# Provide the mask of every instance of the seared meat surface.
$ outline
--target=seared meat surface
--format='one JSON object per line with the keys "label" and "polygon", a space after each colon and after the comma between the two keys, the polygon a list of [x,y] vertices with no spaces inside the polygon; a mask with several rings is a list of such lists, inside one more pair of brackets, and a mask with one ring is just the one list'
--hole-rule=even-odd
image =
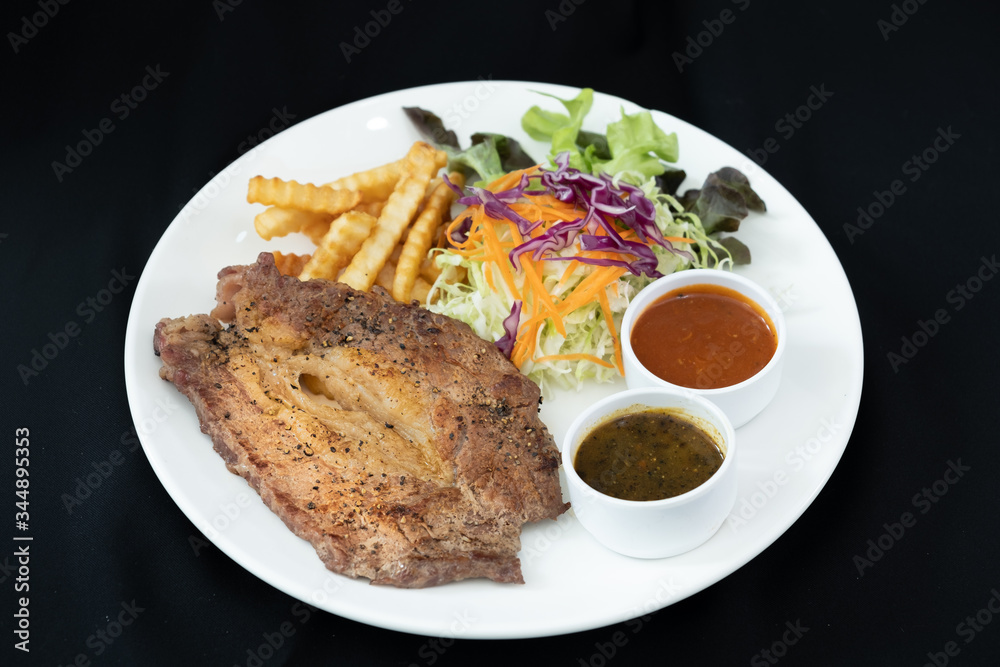
{"label": "seared meat surface", "polygon": [[164,363],[159,373],[190,399],[207,434],[231,471],[242,475],[293,532],[312,543],[326,567],[341,574],[402,587],[431,586],[471,577],[487,577],[499,582],[523,582],[518,555],[522,523],[555,518],[565,510],[558,478],[559,454],[549,433],[538,417],[539,390],[490,344],[477,337],[467,325],[416,306],[396,303],[385,292],[359,293],[345,285],[321,280],[304,282],[279,274],[269,253],[261,253],[256,265],[229,267],[219,273],[218,307],[210,314],[163,320],[156,325],[153,347]]}

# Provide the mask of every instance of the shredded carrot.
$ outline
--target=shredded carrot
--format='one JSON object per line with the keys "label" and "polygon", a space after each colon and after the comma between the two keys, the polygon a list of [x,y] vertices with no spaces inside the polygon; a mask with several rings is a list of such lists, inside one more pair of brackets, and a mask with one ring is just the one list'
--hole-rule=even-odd
{"label": "shredded carrot", "polygon": [[597,291],[605,287],[611,282],[618,279],[628,270],[624,267],[612,266],[601,266],[588,275],[560,305],[563,312],[571,312],[577,308],[591,303]]}
{"label": "shredded carrot", "polygon": [[564,271],[557,284],[557,286],[561,287],[565,284],[575,271],[577,267],[575,262],[570,261],[566,263],[567,265]]}
{"label": "shredded carrot", "polygon": [[522,322],[519,326],[511,356],[512,361],[519,366],[524,362],[517,359],[522,359],[527,348],[527,342],[528,337],[525,333],[530,326],[529,322],[537,315],[537,300],[534,304],[533,311],[528,322]]}
{"label": "shredded carrot", "polygon": [[487,189],[493,192],[500,192],[511,188],[520,182],[522,175],[533,172],[539,168],[544,163],[523,169],[510,172],[496,179],[487,186]]}
{"label": "shredded carrot", "polygon": [[[615,325],[606,289],[599,290],[599,301],[606,325],[614,343],[615,359],[615,363],[620,373],[624,376],[624,370],[620,340]],[[611,284],[617,289],[617,281]]]}
{"label": "shredded carrot", "polygon": [[[542,363],[561,361],[591,362],[605,368],[615,368],[623,374],[621,340],[615,325],[609,296],[619,296],[619,279],[629,270],[625,267],[596,265],[568,292],[565,287],[580,268],[580,262],[566,258],[558,259],[566,265],[551,289],[547,289],[544,277],[554,278],[546,267],[547,257],[534,258],[529,252],[519,256],[520,272],[514,269],[508,253],[526,239],[511,220],[490,218],[483,205],[471,205],[448,225],[446,235],[452,251],[464,257],[483,262],[486,282],[490,289],[496,290],[501,282],[513,299],[522,301],[522,308],[511,356],[512,363],[522,368],[526,362]],[[597,304],[613,343],[613,361],[588,353],[546,354],[535,357],[542,330],[550,324],[560,336],[567,336],[565,319],[577,309]],[[544,234],[555,224],[579,219],[586,214],[572,202],[565,202],[547,193],[532,194],[529,190],[518,202],[507,204],[512,211],[533,223],[540,222],[529,234],[534,237]],[[531,175],[540,165],[504,175],[486,186],[491,192],[501,192],[516,187],[525,174]],[[615,258],[616,254],[604,251],[585,251],[578,249],[576,254],[589,260]],[[621,239],[636,242],[639,234],[633,229],[618,229]],[[466,239],[456,241],[454,235],[465,222],[470,226]],[[692,244],[695,240],[669,235],[665,240],[677,244]],[[593,233],[607,236],[607,231],[599,226]]]}
{"label": "shredded carrot", "polygon": [[518,339],[518,343],[524,343],[515,354],[512,354],[512,360],[516,366],[520,367],[531,358],[537,343],[538,334],[543,322],[544,321],[536,317],[533,322],[529,325]]}
{"label": "shredded carrot", "polygon": [[[566,331],[562,316],[555,304],[552,297],[545,288],[537,272],[532,259],[525,254],[518,259],[532,291],[530,292],[536,301],[535,307],[544,306],[548,315],[553,321],[557,331],[561,335],[566,336]],[[523,240],[519,230],[512,224],[510,228],[511,234],[516,244],[520,244]]]}
{"label": "shredded carrot", "polygon": [[564,336],[567,334],[561,312],[556,306],[551,295],[546,291],[532,261],[529,257],[522,256],[520,259],[521,265],[527,279],[531,284],[534,297],[538,300],[545,306],[547,313],[552,319],[558,333]]}
{"label": "shredded carrot", "polygon": [[514,299],[518,300],[522,299],[520,292],[517,288],[512,272],[512,267],[507,256],[504,252],[495,228],[493,224],[487,222],[481,225],[488,254],[488,261],[494,263],[500,270],[503,279]]}

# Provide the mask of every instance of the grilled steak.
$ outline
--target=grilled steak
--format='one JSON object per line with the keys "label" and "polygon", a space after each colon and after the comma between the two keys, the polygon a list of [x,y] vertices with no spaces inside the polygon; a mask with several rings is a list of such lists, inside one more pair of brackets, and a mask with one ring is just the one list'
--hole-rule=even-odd
{"label": "grilled steak", "polygon": [[549,433],[538,417],[539,390],[490,344],[477,337],[467,325],[416,306],[396,303],[384,292],[360,293],[341,283],[318,280],[305,282],[279,274],[270,253],[262,253],[255,265],[230,267],[219,272],[218,306],[212,314],[162,320],[155,327],[154,348],[162,360],[161,376],[175,385],[194,404],[202,426],[231,471],[243,476],[294,533],[310,542],[329,570],[399,587],[424,587],[472,577],[487,577],[499,582],[523,582],[518,555],[522,523],[554,518],[566,510],[558,478],[559,454]]}

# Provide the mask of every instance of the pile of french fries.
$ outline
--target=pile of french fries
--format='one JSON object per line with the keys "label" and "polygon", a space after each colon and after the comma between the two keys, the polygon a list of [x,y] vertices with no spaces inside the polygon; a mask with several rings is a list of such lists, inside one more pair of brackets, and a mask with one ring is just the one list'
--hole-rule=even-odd
{"label": "pile of french fries", "polygon": [[[456,192],[436,174],[447,164],[447,155],[418,140],[403,159],[321,185],[307,184],[257,176],[250,180],[247,201],[269,207],[255,217],[255,229],[261,238],[268,240],[295,232],[306,234],[317,246],[311,256],[274,252],[276,265],[283,274],[296,276],[302,280],[321,278],[343,282],[358,290],[369,291],[374,284],[383,287],[398,301],[427,303],[430,288],[441,270],[427,257],[431,247],[441,240],[444,223],[449,220]],[[449,180],[460,188],[465,184],[462,174],[455,172],[448,175]]]}

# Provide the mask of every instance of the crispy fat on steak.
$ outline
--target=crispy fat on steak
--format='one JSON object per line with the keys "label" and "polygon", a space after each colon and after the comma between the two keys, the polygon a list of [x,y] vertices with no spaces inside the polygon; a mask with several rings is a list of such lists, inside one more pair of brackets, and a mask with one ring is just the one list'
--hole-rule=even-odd
{"label": "crispy fat on steak", "polygon": [[162,320],[155,327],[154,348],[164,363],[159,373],[192,401],[202,426],[231,471],[243,476],[293,532],[311,543],[329,570],[399,587],[426,587],[481,576],[500,582],[523,582],[518,555],[522,523],[555,518],[565,510],[558,477],[559,452],[538,414],[539,392],[493,345],[477,337],[467,325],[416,306],[396,303],[384,291],[358,292],[341,283],[318,280],[305,282],[279,274],[270,253],[262,253],[255,265],[229,267],[219,272],[218,307],[210,314]]}

